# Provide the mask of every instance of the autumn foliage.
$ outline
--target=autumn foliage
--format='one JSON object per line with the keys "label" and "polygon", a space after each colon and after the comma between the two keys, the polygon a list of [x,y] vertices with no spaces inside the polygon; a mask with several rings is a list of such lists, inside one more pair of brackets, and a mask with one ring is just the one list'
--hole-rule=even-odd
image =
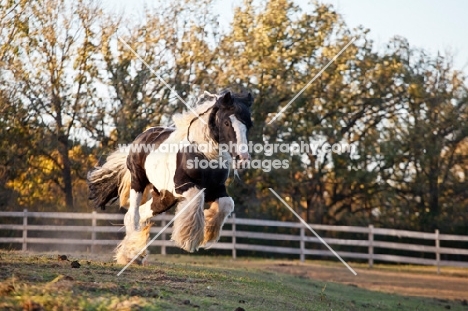
{"label": "autumn foliage", "polygon": [[[159,77],[173,87],[184,100],[192,101],[203,91],[217,92],[227,87],[236,91],[248,89],[256,96],[253,111],[254,127],[249,136],[254,142],[317,143],[347,143],[356,145],[356,153],[304,154],[254,154],[254,158],[289,159],[290,168],[266,173],[261,170],[241,171],[241,181],[231,179],[228,190],[235,199],[237,216],[291,220],[292,216],[267,190],[272,187],[311,223],[375,225],[420,230],[441,230],[466,234],[468,211],[468,97],[465,73],[454,68],[449,55],[429,55],[412,47],[404,38],[393,38],[382,51],[375,48],[365,28],[350,29],[331,5],[316,3],[307,12],[289,0],[245,1],[235,9],[233,21],[227,29],[219,28],[219,19],[210,1],[163,1],[154,9],[148,8],[140,19],[116,16],[93,1],[40,0],[33,1],[1,1],[0,13],[0,205],[3,210],[90,211],[85,180],[87,171],[102,160],[120,143],[128,143],[149,126],[170,123],[172,115],[185,109],[184,105]],[[267,123],[354,37],[354,41],[272,124]],[[123,42],[129,45],[141,58],[137,57]]]}

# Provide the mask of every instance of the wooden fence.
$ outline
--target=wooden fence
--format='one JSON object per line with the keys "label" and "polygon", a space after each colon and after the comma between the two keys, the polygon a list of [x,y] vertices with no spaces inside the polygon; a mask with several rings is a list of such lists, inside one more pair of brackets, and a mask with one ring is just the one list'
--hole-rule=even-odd
{"label": "wooden fence", "polygon": [[[375,261],[429,265],[436,266],[438,273],[441,266],[447,266],[468,267],[468,236],[441,234],[437,229],[433,233],[377,228],[371,225],[366,227],[317,225],[310,224],[312,228],[324,234],[324,240],[335,249],[344,259],[353,259],[366,260],[371,268]],[[123,214],[91,213],[79,213],[29,212],[25,210],[21,212],[0,212],[0,216],[4,222],[8,219],[16,219],[16,224],[0,224],[0,244],[21,244],[23,252],[27,250],[29,245],[35,244],[72,245],[87,245],[92,251],[99,245],[116,246],[119,241],[116,234],[111,235],[114,239],[98,239],[96,234],[107,233],[116,233],[122,230],[122,226],[108,225],[98,225],[98,221],[112,221],[118,223],[123,223]],[[233,214],[227,221],[225,227],[221,233],[223,239],[210,248],[215,249],[230,250],[233,258],[237,258],[237,251],[264,252],[297,255],[302,262],[307,256],[314,257],[334,256],[329,250],[321,247],[321,242],[314,236],[300,223],[237,218]],[[89,222],[89,225],[37,225],[31,224],[27,221],[39,219],[69,220]],[[89,238],[82,239],[72,238],[41,237],[41,232],[54,232],[59,235],[68,232],[78,232],[91,234]],[[159,246],[162,254],[166,254],[166,247],[175,247],[172,241],[168,240],[172,228],[168,228],[162,235],[160,239],[153,242],[152,246]],[[151,229],[151,236],[158,233],[174,215],[160,215],[153,218],[155,224]],[[340,239],[327,236],[346,233],[362,238]],[[464,248],[443,247],[442,243],[449,243],[456,240],[457,245],[465,245]],[[456,260],[442,260],[441,256],[455,256]],[[403,251],[404,255],[387,254],[396,251]],[[269,231],[296,232],[294,233],[266,233]],[[35,237],[28,236],[28,232],[35,232]],[[13,237],[6,237],[4,232],[9,232]],[[339,248],[348,248],[344,252]],[[416,245],[415,240],[421,241]],[[273,245],[275,242],[281,246]]]}

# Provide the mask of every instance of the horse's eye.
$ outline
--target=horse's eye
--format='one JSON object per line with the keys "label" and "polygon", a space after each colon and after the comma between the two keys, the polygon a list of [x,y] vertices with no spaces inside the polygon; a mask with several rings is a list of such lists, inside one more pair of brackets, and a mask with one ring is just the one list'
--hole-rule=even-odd
{"label": "horse's eye", "polygon": [[229,121],[226,121],[224,122],[225,126],[230,126],[230,125]]}

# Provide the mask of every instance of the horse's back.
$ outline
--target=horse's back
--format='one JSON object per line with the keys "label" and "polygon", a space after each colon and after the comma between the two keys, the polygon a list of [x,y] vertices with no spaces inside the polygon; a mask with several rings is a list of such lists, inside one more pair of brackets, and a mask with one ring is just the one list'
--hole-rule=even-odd
{"label": "horse's back", "polygon": [[157,148],[171,133],[175,131],[175,128],[171,127],[151,127],[136,137],[132,144],[134,145],[137,144],[147,144],[152,145]]}

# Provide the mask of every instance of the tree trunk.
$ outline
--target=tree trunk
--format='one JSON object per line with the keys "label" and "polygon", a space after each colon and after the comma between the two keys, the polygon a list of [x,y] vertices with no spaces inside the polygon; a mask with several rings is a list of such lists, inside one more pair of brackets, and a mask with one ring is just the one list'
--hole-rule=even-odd
{"label": "tree trunk", "polygon": [[69,156],[69,151],[68,140],[66,136],[62,135],[59,139],[59,153],[63,164],[62,171],[63,185],[63,189],[65,196],[65,202],[67,208],[73,208],[73,194],[72,183],[71,168],[71,164]]}

